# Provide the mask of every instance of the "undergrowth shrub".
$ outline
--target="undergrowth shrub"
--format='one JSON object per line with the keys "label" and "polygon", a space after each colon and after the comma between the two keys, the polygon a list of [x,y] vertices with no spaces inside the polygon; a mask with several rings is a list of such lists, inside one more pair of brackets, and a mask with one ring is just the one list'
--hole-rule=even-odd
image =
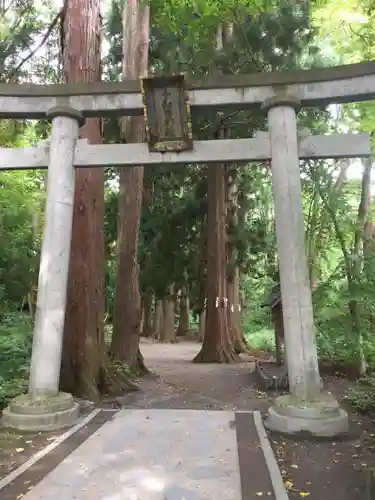
{"label": "undergrowth shrub", "polygon": [[0,409],[4,408],[12,398],[26,391],[31,353],[32,341],[32,332],[31,319],[21,314],[10,314],[6,313],[3,318],[0,327]]}
{"label": "undergrowth shrub", "polygon": [[375,375],[369,375],[359,380],[355,388],[353,388],[349,391],[348,398],[349,402],[360,412],[371,412],[375,411]]}

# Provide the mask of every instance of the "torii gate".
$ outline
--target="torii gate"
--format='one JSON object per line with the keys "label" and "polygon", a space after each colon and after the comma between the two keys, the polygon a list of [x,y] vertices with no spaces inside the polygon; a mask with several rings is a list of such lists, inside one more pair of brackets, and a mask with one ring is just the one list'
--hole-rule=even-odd
{"label": "torii gate", "polygon": [[78,416],[78,407],[71,395],[59,393],[59,383],[73,212],[75,168],[90,167],[174,164],[240,163],[271,161],[284,324],[290,394],[278,398],[270,409],[265,423],[268,428],[288,433],[305,431],[315,435],[334,436],[348,431],[348,416],[333,397],[322,392],[315,339],[312,303],[305,246],[299,159],[315,158],[371,157],[371,142],[368,134],[317,136],[297,132],[296,111],[298,107],[375,99],[375,62],[330,68],[286,73],[261,73],[250,75],[221,76],[219,81],[207,81],[188,85],[187,96],[192,108],[244,109],[262,105],[268,114],[269,132],[258,134],[255,138],[192,142],[190,138],[189,150],[181,151],[152,152],[147,144],[105,145],[89,145],[85,140],[78,140],[80,127],[86,117],[114,115],[131,116],[143,114],[144,103],[139,81],[117,83],[60,85],[0,85],[0,118],[48,118],[53,121],[50,143],[36,148],[0,149],[0,170],[48,168],[48,176],[44,234],[41,256],[35,326],[28,394],[15,398],[3,412],[3,424],[23,430],[47,430],[71,425]]}

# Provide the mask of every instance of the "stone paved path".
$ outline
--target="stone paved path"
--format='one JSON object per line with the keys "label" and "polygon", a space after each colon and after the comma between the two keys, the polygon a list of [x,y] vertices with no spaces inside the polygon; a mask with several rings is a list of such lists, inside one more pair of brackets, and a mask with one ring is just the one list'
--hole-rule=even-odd
{"label": "stone paved path", "polygon": [[[231,411],[167,410],[121,410],[67,457],[38,484],[22,497],[23,500],[48,500],[60,498],[67,500],[225,500],[248,500],[260,497],[280,499],[274,495],[267,467],[251,413],[236,414]],[[241,487],[240,473],[247,476]],[[242,422],[238,422],[238,415],[242,415]],[[247,435],[239,435],[244,430]]]}
{"label": "stone paved path", "polygon": [[[270,439],[282,471],[284,482],[288,489],[288,495],[280,478],[280,473],[271,453],[267,455],[269,462],[267,467],[263,450],[269,448],[266,435],[260,448],[260,439],[254,424],[253,416],[261,417],[258,411],[265,413],[275,394],[258,391],[252,375],[253,359],[244,356],[241,363],[230,365],[194,365],[190,362],[200,349],[200,345],[194,342],[182,342],[172,345],[163,344],[142,340],[141,347],[148,367],[161,378],[146,378],[141,381],[142,391],[120,398],[123,410],[141,411],[139,418],[147,411],[167,410],[171,416],[188,415],[185,410],[195,410],[194,415],[199,419],[210,418],[215,420],[218,409],[228,415],[228,434],[236,436],[236,461],[232,462],[230,470],[236,470],[237,484],[241,485],[241,500],[254,500],[265,498],[277,500],[299,499],[306,496],[312,500],[331,500],[336,497],[345,500],[364,500],[366,487],[366,466],[373,463],[374,438],[374,422],[369,418],[351,412],[353,431],[351,438],[342,442],[313,443],[272,435]],[[68,430],[69,436],[62,442],[47,436],[44,442],[54,448],[43,451],[40,445],[46,435],[33,437],[26,434],[16,441],[14,454],[6,456],[6,450],[1,450],[4,463],[8,460],[11,475],[7,476],[7,468],[3,467],[3,478],[0,482],[0,496],[1,500],[29,499],[48,478],[48,474],[55,469],[59,472],[59,464],[72,459],[84,449],[91,435],[94,440],[111,425],[110,421],[117,412],[121,419],[125,412],[118,413],[118,401],[102,403],[108,410],[86,416],[92,410],[92,406],[83,404],[85,412],[81,418],[80,428]],[[167,490],[149,492],[153,500],[168,499],[167,493],[178,495],[173,487],[173,472],[177,465],[161,455],[155,466],[163,468],[165,476],[170,470]],[[340,400],[346,393],[345,384],[331,377],[325,380],[327,386]],[[101,496],[102,500],[133,500],[108,490]],[[192,425],[185,437],[190,442],[200,439]],[[90,478],[102,478],[98,467],[87,479],[87,485],[91,485]],[[208,476],[203,479],[203,484],[208,484],[212,470],[207,467],[201,471]],[[15,463],[22,453],[18,453],[20,445],[28,453],[21,462]],[[170,435],[163,426],[157,434],[168,440]],[[277,478],[275,485],[271,485],[268,465],[273,471],[273,479]],[[103,482],[106,474],[106,462],[102,456],[103,470]],[[75,498],[80,500],[85,491],[77,491]],[[68,477],[75,478],[78,472],[74,468]],[[184,477],[184,488],[188,489],[189,477]],[[39,458],[31,453],[33,449],[44,456]],[[99,446],[95,453],[100,457],[103,448]],[[125,448],[126,444],[119,440],[117,447]],[[32,465],[23,462],[32,455]],[[122,439],[122,430],[118,429],[117,435]],[[190,493],[200,494],[199,487]],[[129,463],[122,470],[129,470]],[[23,463],[21,470],[16,467]],[[225,499],[220,493],[219,500]]]}
{"label": "stone paved path", "polygon": [[51,500],[56,497],[66,500],[255,500],[260,497],[275,500],[287,500],[285,489],[258,411],[267,409],[269,395],[259,394],[252,381],[253,361],[249,359],[234,365],[197,365],[190,362],[201,346],[193,342],[183,342],[173,345],[165,345],[143,340],[141,346],[147,366],[160,377],[141,380],[142,391],[124,396],[121,400],[122,410],[101,411],[89,424],[82,427],[0,491],[1,500]]}

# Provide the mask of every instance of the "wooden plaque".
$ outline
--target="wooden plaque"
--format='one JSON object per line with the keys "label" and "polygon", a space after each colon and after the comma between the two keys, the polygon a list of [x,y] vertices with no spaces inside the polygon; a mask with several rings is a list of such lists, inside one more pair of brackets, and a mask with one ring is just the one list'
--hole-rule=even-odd
{"label": "wooden plaque", "polygon": [[171,151],[175,152],[193,149],[190,108],[183,73],[170,76],[154,77],[148,77],[141,80],[142,91],[147,139],[150,152],[166,152]]}

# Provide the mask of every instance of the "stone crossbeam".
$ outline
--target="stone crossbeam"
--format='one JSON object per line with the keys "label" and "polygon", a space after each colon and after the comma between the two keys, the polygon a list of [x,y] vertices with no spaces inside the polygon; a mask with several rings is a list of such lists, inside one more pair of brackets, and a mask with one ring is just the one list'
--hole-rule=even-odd
{"label": "stone crossbeam", "polygon": [[[86,140],[78,141],[74,157],[74,163],[76,167],[100,167],[119,166],[179,164],[236,163],[245,163],[253,161],[270,161],[271,153],[268,133],[260,133],[255,139],[235,139],[208,141],[195,141],[194,150],[177,153],[150,153],[146,143],[137,144],[89,145]],[[358,158],[371,156],[371,143],[369,134],[348,134],[346,135],[315,135],[301,136],[299,140],[299,154],[301,159],[318,159]],[[49,150],[48,145],[32,148],[0,148],[0,171],[23,169],[47,169],[49,160]]]}
{"label": "stone crossbeam", "polygon": [[[194,108],[244,109],[259,105],[266,100],[274,98],[282,92],[297,98],[305,106],[324,105],[330,103],[342,103],[375,99],[375,62],[369,62],[335,67],[284,73],[280,72],[220,76],[220,79],[208,79],[188,84],[190,104]],[[143,113],[143,107],[139,80],[118,83],[37,85],[29,84],[0,84],[0,118],[44,118],[49,109],[58,106],[72,107],[80,111],[85,117],[114,115],[121,116],[139,115]]]}

